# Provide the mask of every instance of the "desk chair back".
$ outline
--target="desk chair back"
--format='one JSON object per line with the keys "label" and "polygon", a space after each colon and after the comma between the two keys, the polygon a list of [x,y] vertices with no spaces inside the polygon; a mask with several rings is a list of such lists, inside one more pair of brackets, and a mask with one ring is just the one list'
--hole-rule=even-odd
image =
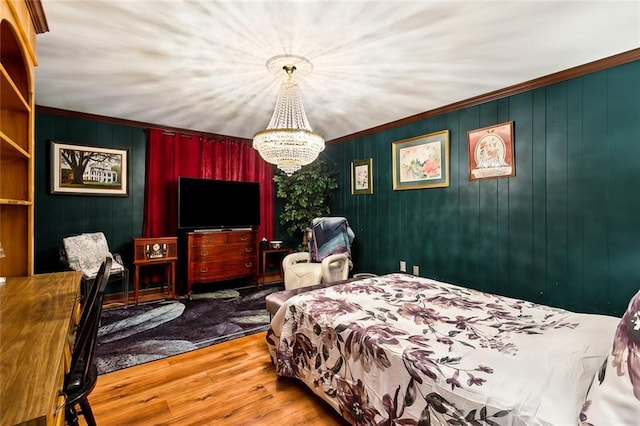
{"label": "desk chair back", "polygon": [[64,391],[66,396],[65,418],[68,425],[79,425],[77,406],[81,406],[81,412],[89,426],[94,426],[96,423],[87,397],[95,387],[98,375],[94,360],[103,300],[112,265],[112,260],[109,256],[105,258],[86,297],[76,335],[69,373],[65,377]]}

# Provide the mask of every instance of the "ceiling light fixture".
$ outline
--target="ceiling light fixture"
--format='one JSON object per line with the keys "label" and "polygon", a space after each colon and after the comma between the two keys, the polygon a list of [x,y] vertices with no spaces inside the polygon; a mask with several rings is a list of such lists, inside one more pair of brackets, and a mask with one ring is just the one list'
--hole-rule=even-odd
{"label": "ceiling light fixture", "polygon": [[304,166],[314,161],[325,147],[324,138],[319,134],[313,131],[308,121],[303,105],[300,89],[293,77],[294,70],[303,75],[310,73],[313,67],[308,59],[292,55],[280,55],[267,60],[266,67],[272,72],[280,72],[284,70],[287,75],[286,79],[282,82],[272,117],[266,129],[255,134],[253,140],[253,146],[265,161],[275,165],[289,176]]}

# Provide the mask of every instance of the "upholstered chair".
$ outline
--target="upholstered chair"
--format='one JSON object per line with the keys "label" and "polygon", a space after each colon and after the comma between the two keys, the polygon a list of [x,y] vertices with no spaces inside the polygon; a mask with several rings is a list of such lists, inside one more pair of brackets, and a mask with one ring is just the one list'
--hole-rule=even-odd
{"label": "upholstered chair", "polygon": [[351,246],[355,236],[345,217],[322,217],[313,219],[308,230],[308,252],[291,253],[283,259],[284,284],[286,290],[315,285],[321,283],[329,283],[347,279],[352,265],[350,254]]}
{"label": "upholstered chair", "polygon": [[350,260],[346,253],[333,254],[325,258],[319,263],[310,261],[310,257],[308,252],[296,252],[288,255],[283,259],[282,263],[284,275],[284,285],[287,290],[310,286],[321,283],[328,283],[347,279],[350,268]]}
{"label": "upholstered chair", "polygon": [[106,238],[103,232],[97,232],[93,233],[85,233],[63,238],[62,244],[60,248],[60,259],[68,268],[82,272],[83,294],[87,294],[87,289],[95,279],[99,269],[104,261],[105,257],[112,259],[110,273],[111,277],[116,277],[122,280],[125,297],[125,305],[128,297],[128,270],[125,266],[120,255],[116,253],[111,252]]}

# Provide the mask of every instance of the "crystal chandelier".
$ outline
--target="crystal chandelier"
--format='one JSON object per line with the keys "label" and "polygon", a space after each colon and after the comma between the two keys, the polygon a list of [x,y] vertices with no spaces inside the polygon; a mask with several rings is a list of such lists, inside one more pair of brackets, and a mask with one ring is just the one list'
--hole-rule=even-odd
{"label": "crystal chandelier", "polygon": [[307,73],[312,69],[311,63],[305,58],[289,55],[282,55],[271,58],[267,63],[267,68],[273,71],[279,71],[283,69],[287,75],[286,79],[282,82],[273,115],[266,129],[255,134],[253,140],[253,146],[265,161],[275,165],[289,176],[304,166],[314,161],[325,147],[324,140],[321,135],[313,131],[309,124],[303,105],[300,89],[293,77],[293,72],[297,70]]}

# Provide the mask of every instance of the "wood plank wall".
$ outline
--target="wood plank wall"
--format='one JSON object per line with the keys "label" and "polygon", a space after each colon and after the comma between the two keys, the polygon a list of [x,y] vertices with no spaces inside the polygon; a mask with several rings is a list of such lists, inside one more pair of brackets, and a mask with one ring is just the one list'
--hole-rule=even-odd
{"label": "wood plank wall", "polygon": [[[354,257],[355,270],[379,273],[399,270],[399,260],[406,260],[409,272],[417,264],[422,275],[479,289],[580,311],[621,314],[632,296],[640,287],[640,117],[640,60],[467,108],[423,119],[406,125],[354,138],[328,147],[323,156],[338,172],[341,191],[333,204],[333,214],[346,216],[356,234]],[[392,189],[392,142],[446,129],[450,131],[451,184],[448,188],[396,191]],[[468,180],[467,131],[507,121],[515,121],[516,177],[473,181]],[[373,157],[374,194],[353,196],[350,192],[350,161]]]}
{"label": "wood plank wall", "polygon": [[[126,263],[132,264],[132,238],[141,236],[143,220],[146,137],[142,128],[69,116],[60,116],[36,112],[35,163],[35,273],[59,271],[61,267],[58,254],[59,247],[64,237],[85,232],[105,232],[112,251],[120,253]],[[124,149],[128,149],[129,171],[129,193],[127,197],[50,194],[50,144],[52,140],[57,142],[89,146]]]}

